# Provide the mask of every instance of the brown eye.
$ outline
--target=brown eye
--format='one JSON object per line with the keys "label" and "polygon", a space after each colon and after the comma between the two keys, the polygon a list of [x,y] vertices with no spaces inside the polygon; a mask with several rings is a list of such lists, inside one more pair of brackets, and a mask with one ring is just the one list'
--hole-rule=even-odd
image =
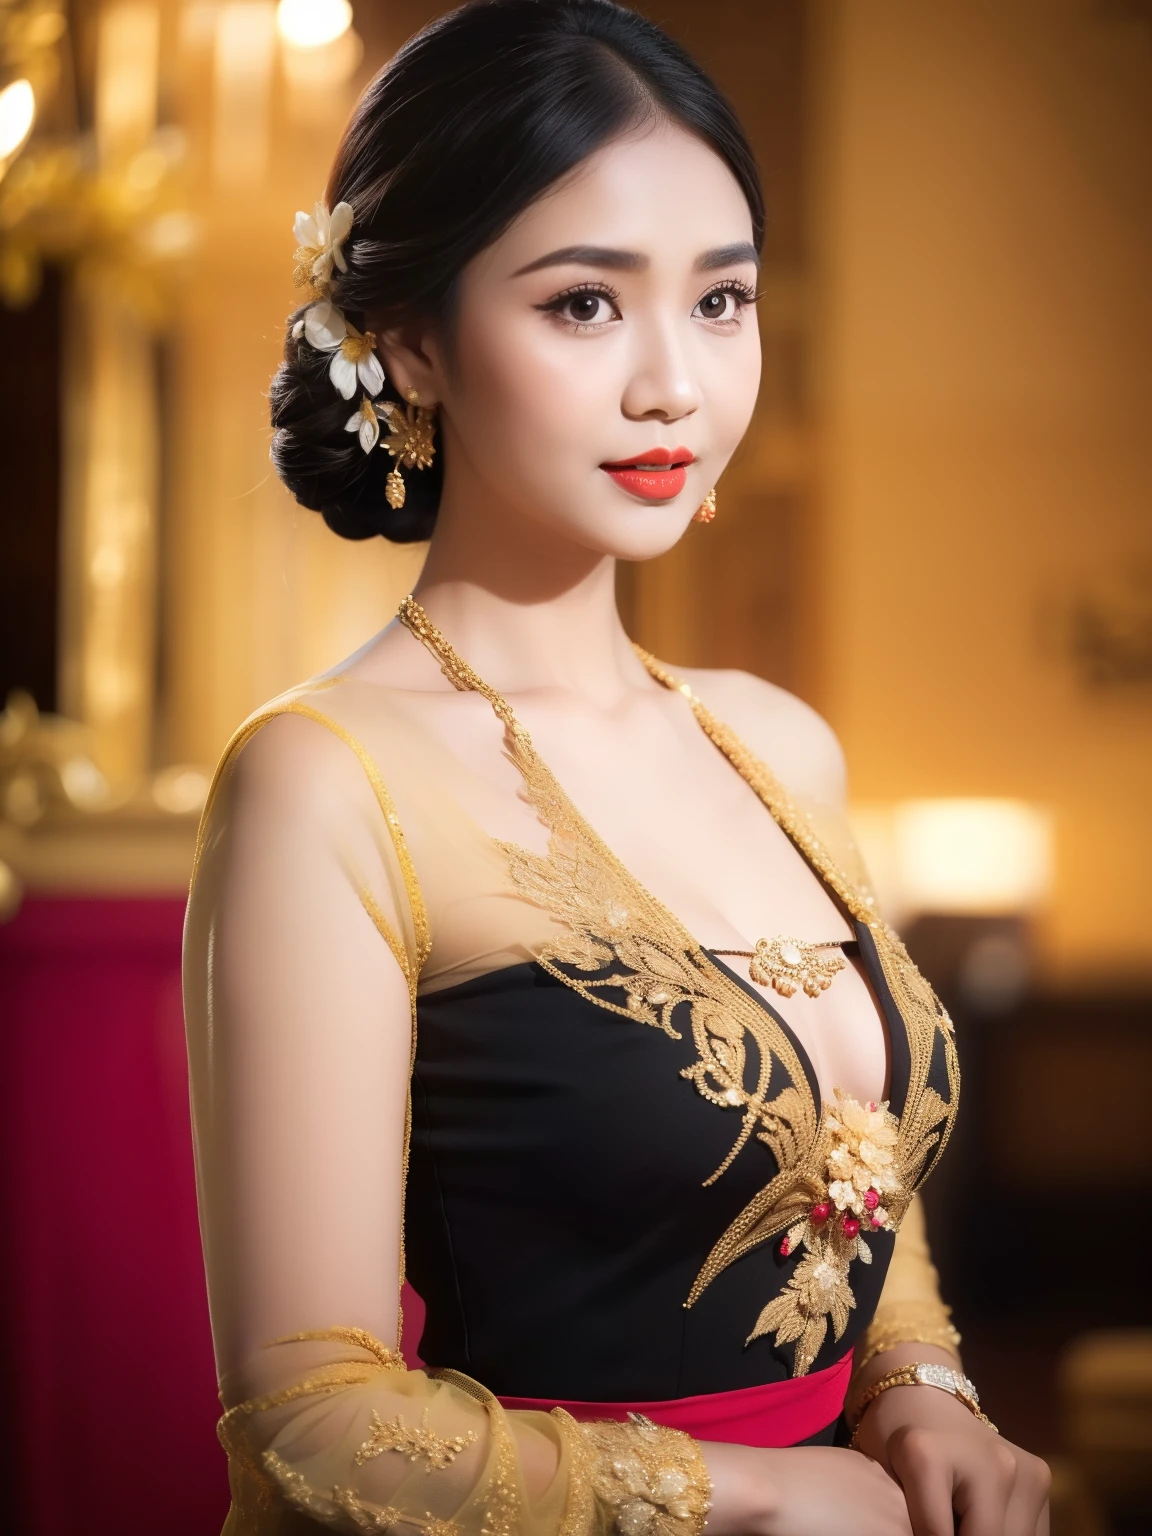
{"label": "brown eye", "polygon": [[584,292],[571,295],[564,301],[561,312],[565,318],[580,324],[597,324],[605,322],[613,318],[615,313],[613,306],[607,296],[594,292]]}
{"label": "brown eye", "polygon": [[696,308],[696,314],[707,320],[727,320],[735,318],[738,310],[737,295],[728,290],[716,290],[702,298]]}

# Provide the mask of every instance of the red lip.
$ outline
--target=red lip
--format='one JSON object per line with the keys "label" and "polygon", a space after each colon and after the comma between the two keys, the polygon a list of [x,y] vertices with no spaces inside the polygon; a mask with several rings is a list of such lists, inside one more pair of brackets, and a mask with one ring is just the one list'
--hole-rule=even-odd
{"label": "red lip", "polygon": [[633,459],[604,463],[600,466],[622,489],[644,500],[660,501],[673,499],[683,489],[686,479],[686,467],[695,461],[695,456],[686,448],[655,447],[644,451]]}

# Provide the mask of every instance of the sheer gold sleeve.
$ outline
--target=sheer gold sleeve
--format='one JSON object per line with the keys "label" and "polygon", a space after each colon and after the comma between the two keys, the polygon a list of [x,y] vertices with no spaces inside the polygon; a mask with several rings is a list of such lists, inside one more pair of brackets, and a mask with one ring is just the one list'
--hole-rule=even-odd
{"label": "sheer gold sleeve", "polygon": [[291,697],[241,731],[217,775],[202,828],[185,935],[185,1000],[201,1221],[232,1498],[226,1536],[286,1536],[316,1528],[413,1536],[583,1536],[625,1527],[646,1509],[666,1536],[698,1536],[706,1503],[707,1475],[693,1441],[634,1423],[584,1428],[562,1414],[506,1413],[486,1389],[458,1374],[406,1370],[397,1348],[415,982],[429,943],[428,924],[399,815],[371,757],[339,722],[325,713],[323,693]]}
{"label": "sheer gold sleeve", "polygon": [[856,1348],[854,1366],[857,1373],[875,1356],[903,1343],[929,1344],[957,1353],[961,1337],[951,1321],[951,1311],[940,1298],[937,1272],[931,1260],[922,1205],[916,1195],[905,1214],[895,1241],[893,1254],[874,1318]]}

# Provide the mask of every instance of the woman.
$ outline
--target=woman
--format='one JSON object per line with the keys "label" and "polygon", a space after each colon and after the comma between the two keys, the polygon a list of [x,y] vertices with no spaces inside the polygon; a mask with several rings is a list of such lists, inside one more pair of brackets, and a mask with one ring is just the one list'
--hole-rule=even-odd
{"label": "woman", "polygon": [[[615,1532],[726,1536],[944,1536],[1031,1536],[1046,1529],[1044,1467],[996,1436],[962,1375],[927,1253],[914,1194],[948,1140],[958,1084],[950,1024],[868,897],[839,827],[843,766],[829,729],[794,697],[743,673],[669,672],[628,644],[614,605],[614,561],[658,555],[715,510],[714,485],[749,423],[759,377],[754,297],[764,214],[753,162],[738,125],[710,82],[658,28],[604,0],[486,0],[422,32],[370,86],[352,119],[315,218],[297,217],[298,272],[309,300],[293,319],[272,394],[274,463],[293,494],[347,538],[433,539],[420,585],[395,622],[347,662],[258,712],[229,747],[205,815],[187,929],[187,1000],[204,1236],[237,1534],[326,1527],[450,1536]],[[406,1240],[408,1271],[429,1312],[417,1371],[397,1352]]]}

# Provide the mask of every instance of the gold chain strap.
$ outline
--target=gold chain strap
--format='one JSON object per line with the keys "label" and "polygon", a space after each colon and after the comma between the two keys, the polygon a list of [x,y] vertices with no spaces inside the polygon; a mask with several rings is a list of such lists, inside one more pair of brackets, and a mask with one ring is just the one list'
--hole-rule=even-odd
{"label": "gold chain strap", "polygon": [[[977,1400],[964,1391],[953,1386],[945,1386],[942,1381],[933,1380],[931,1375],[920,1374],[926,1369],[918,1362],[894,1368],[882,1376],[868,1388],[861,1398],[857,1409],[856,1420],[849,1448],[857,1448],[858,1437],[864,1414],[869,1405],[886,1391],[899,1386],[927,1386],[946,1391],[972,1413],[974,1417],[996,1434],[998,1428],[980,1408]],[[956,1373],[945,1368],[935,1367],[937,1373],[954,1377]]]}
{"label": "gold chain strap", "polygon": [[511,707],[499,692],[486,683],[456,651],[414,597],[407,595],[399,606],[398,619],[435,657],[444,675],[459,692],[475,692],[486,700],[507,728],[524,747],[531,747],[530,735],[517,719]]}

